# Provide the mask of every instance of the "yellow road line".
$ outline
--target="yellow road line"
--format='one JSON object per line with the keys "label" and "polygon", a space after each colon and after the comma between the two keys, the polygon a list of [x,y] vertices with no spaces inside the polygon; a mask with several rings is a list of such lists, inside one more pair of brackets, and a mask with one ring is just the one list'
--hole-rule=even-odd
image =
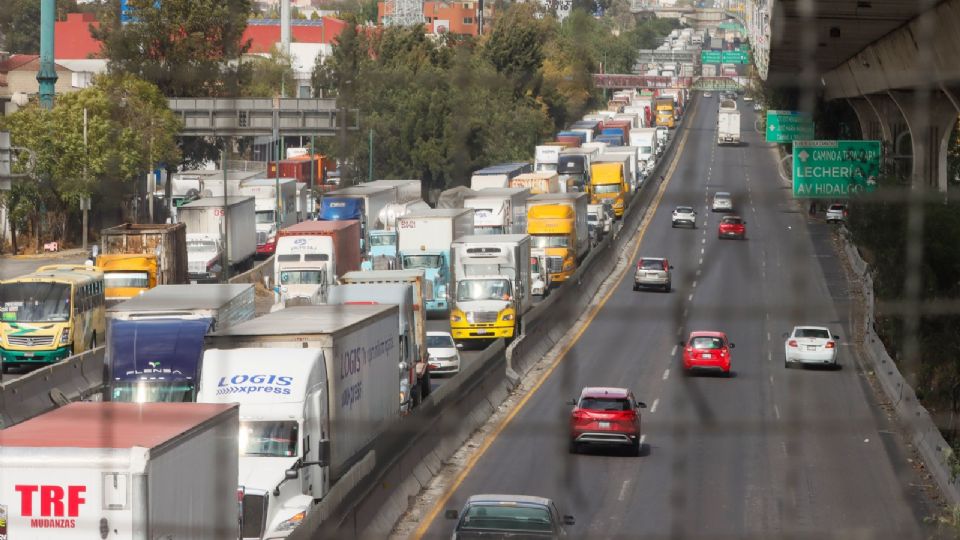
{"label": "yellow road line", "polygon": [[[421,540],[441,510],[460,486],[481,458],[500,434],[545,382],[565,358],[567,354],[577,342],[628,274],[633,265],[629,263],[601,300],[592,310],[585,321],[558,355],[556,359],[502,421],[496,426],[470,458],[467,464],[433,507],[412,536],[412,540]],[[641,242],[652,219],[672,178],[687,140],[690,130],[685,130],[664,180],[660,186],[638,229],[637,236],[631,255],[630,261],[636,258]],[[691,112],[690,119],[694,118],[699,104],[698,100]]]}

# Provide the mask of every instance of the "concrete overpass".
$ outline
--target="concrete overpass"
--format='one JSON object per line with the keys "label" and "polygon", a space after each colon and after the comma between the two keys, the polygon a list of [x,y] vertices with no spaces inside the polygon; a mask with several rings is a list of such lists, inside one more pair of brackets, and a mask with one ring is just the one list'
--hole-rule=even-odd
{"label": "concrete overpass", "polygon": [[886,156],[900,156],[913,185],[947,191],[947,149],[960,109],[960,0],[752,0],[745,14],[759,74],[775,86],[800,89],[802,110],[812,108],[815,96],[821,92],[827,100],[843,99],[848,101],[856,113],[865,139],[882,140]]}

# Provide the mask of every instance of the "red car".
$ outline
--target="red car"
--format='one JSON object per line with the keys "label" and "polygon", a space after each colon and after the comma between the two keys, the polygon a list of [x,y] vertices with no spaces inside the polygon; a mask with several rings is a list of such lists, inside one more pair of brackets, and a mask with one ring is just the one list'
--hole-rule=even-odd
{"label": "red car", "polygon": [[575,407],[571,410],[570,431],[570,453],[577,453],[583,445],[614,446],[625,446],[629,448],[631,455],[638,456],[640,452],[640,435],[641,430],[639,409],[647,407],[645,403],[636,401],[629,389],[608,387],[587,387],[582,390],[580,398],[568,402]]}
{"label": "red car", "polygon": [[745,227],[746,223],[740,216],[724,216],[720,222],[718,232],[718,238],[733,238],[744,239],[746,230]]}
{"label": "red car", "polygon": [[696,370],[717,371],[729,376],[731,369],[731,350],[736,346],[729,341],[725,333],[713,331],[696,331],[691,333],[686,341],[679,344],[683,349],[683,369],[688,373]]}

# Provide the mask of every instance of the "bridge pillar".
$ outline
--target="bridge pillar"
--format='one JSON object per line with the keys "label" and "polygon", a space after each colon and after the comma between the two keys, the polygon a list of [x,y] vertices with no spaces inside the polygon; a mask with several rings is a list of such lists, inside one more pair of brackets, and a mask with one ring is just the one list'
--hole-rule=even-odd
{"label": "bridge pillar", "polygon": [[887,142],[887,134],[885,134],[885,127],[883,119],[879,117],[878,113],[869,100],[863,97],[855,97],[846,99],[855,112],[859,122],[863,139],[868,140],[879,140]]}
{"label": "bridge pillar", "polygon": [[888,93],[901,112],[907,124],[911,136],[913,161],[912,170],[912,182],[915,187],[934,188],[942,192],[947,191],[947,155],[950,136],[957,121],[960,111],[946,93],[936,90],[922,89],[913,91],[889,91]]}
{"label": "bridge pillar", "polygon": [[890,96],[885,94],[870,94],[863,97],[872,110],[878,122],[879,135],[878,139],[882,141],[885,159],[891,162],[896,175],[900,177],[908,176],[912,168],[912,150],[905,145],[905,141],[909,138],[909,130],[903,115]]}

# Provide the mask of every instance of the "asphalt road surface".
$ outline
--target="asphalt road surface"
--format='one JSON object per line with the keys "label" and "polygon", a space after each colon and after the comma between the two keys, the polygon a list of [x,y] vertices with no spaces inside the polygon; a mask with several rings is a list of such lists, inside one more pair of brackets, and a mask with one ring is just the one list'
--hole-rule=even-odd
{"label": "asphalt road surface", "polygon": [[[680,158],[637,254],[668,257],[674,266],[673,292],[632,292],[632,273],[616,287],[596,316],[555,369],[481,455],[452,485],[451,495],[438,503],[424,522],[426,538],[448,538],[454,522],[443,520],[443,508],[460,508],[468,496],[479,493],[531,494],[554,498],[562,513],[574,514],[577,523],[567,531],[574,538],[921,538],[926,532],[923,519],[933,513],[918,490],[901,438],[883,415],[850,353],[846,288],[830,247],[827,225],[808,223],[777,176],[775,151],[753,130],[753,111],[743,111],[745,146],[717,147],[715,137],[717,100],[704,98],[691,112],[685,141],[679,132]],[[643,411],[644,446],[638,459],[616,451],[569,455],[567,449],[569,401],[585,386],[629,386],[649,407]],[[797,324],[828,324],[841,338],[841,370],[784,369],[782,334]],[[721,330],[732,339],[734,377],[683,376],[677,344],[690,330]],[[736,211],[747,221],[747,240],[718,240],[719,215],[709,212],[708,199],[717,190],[732,192]],[[697,229],[671,229],[670,213],[677,204],[694,204],[699,213]]]}

